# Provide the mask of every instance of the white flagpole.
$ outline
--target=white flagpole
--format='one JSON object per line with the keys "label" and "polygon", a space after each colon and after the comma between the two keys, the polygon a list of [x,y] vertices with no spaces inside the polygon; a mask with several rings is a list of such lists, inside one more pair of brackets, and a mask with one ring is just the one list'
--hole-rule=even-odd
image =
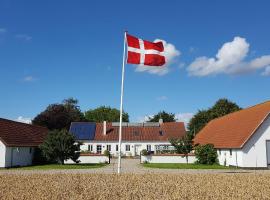
{"label": "white flagpole", "polygon": [[120,108],[120,115],[119,132],[119,136],[118,153],[119,151],[118,160],[118,174],[122,173],[121,172],[121,151],[122,135],[122,122],[123,106],[123,100],[124,86],[124,82],[125,66],[125,57],[126,49],[125,51],[126,45],[126,32],[125,30],[124,37],[124,44],[123,53],[122,70],[122,76],[121,87],[121,91]]}

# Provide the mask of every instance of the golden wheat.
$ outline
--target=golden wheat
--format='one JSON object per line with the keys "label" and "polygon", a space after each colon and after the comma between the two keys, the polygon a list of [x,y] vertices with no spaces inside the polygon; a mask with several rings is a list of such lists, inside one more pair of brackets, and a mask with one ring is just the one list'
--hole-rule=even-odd
{"label": "golden wheat", "polygon": [[0,199],[65,199],[156,199],[270,199],[270,175],[264,174],[173,174],[126,174],[122,175],[104,174],[33,174],[29,175],[9,174],[2,174],[0,177]]}

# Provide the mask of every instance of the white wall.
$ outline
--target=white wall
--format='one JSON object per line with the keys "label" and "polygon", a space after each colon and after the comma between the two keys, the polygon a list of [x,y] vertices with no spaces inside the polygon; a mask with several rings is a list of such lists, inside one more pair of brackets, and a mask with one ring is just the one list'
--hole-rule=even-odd
{"label": "white wall", "polygon": [[[122,141],[121,150],[122,154],[128,156],[135,156],[135,146],[138,146],[138,156],[140,152],[140,151],[144,149],[147,149],[147,145],[151,145],[151,151],[155,151],[155,145],[170,145],[170,143],[168,142],[140,142],[128,141],[124,141],[123,143]],[[116,145],[118,145],[118,142],[113,141],[113,142],[108,141],[107,143],[103,142],[99,142],[95,141],[91,142],[92,141],[84,141],[82,147],[81,145],[81,150],[88,150],[88,145],[93,145],[93,153],[97,153],[97,145],[102,145],[102,151],[103,153],[106,149],[106,145],[111,145],[111,154],[115,156],[119,155],[118,154],[118,151],[116,151]],[[126,145],[130,145],[130,151],[126,151]]]}
{"label": "white wall", "polygon": [[[94,155],[89,156],[85,155],[81,155],[78,160],[80,160],[80,163],[109,163],[109,157],[107,156],[102,155],[98,156]],[[74,162],[70,159],[64,162],[67,164],[74,164]]]}
{"label": "white wall", "polygon": [[[141,163],[147,162],[150,163],[187,163],[186,159],[187,158],[180,155],[179,156],[173,155],[151,155],[143,156],[142,154],[141,159]],[[195,155],[189,155],[188,158],[188,163],[194,163],[196,160]]]}
{"label": "white wall", "polygon": [[217,149],[218,157],[220,165],[224,165],[226,159],[226,164],[227,166],[232,165],[230,166],[247,167],[263,167],[263,168],[267,167],[266,143],[267,140],[270,140],[270,117],[268,117],[261,126],[253,135],[247,142],[242,149],[232,149],[232,155],[230,155],[230,150],[228,149],[220,149],[222,150]]}
{"label": "white wall", "polygon": [[261,126],[256,132],[250,139],[243,148],[243,166],[246,167],[267,167],[267,163],[266,146],[266,140],[270,140],[270,117],[268,117]]}
{"label": "white wall", "polygon": [[232,166],[243,167],[242,149],[231,149],[232,154],[230,154],[230,149],[217,149],[218,158],[220,166],[221,165]]}
{"label": "white wall", "polygon": [[[32,165],[32,161],[34,152],[34,148],[32,147],[6,147],[6,151],[5,162],[6,162],[5,167],[21,166],[25,166]],[[30,153],[30,148],[32,149]]]}
{"label": "white wall", "polygon": [[3,145],[2,141],[0,141],[0,168],[6,167],[5,166],[5,158],[6,156],[5,157],[6,152],[6,148],[4,144]]}

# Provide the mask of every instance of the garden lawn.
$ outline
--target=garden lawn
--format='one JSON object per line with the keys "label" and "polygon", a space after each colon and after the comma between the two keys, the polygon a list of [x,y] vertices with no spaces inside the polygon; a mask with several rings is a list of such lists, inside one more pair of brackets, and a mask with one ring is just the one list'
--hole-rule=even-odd
{"label": "garden lawn", "polygon": [[33,166],[20,167],[16,168],[9,168],[12,170],[18,170],[16,169],[23,170],[45,170],[62,169],[84,169],[99,168],[107,165],[108,164],[99,163],[97,164],[67,164],[63,165],[57,164],[37,165]]}
{"label": "garden lawn", "polygon": [[144,163],[143,166],[146,167],[151,168],[168,169],[229,169],[229,167],[224,166],[215,164],[213,165],[194,164],[189,164],[177,163]]}

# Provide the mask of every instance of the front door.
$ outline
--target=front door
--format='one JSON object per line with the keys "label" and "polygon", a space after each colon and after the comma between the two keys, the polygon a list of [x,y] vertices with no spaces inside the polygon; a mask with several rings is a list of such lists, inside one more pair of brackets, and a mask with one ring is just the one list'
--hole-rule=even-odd
{"label": "front door", "polygon": [[266,143],[266,151],[267,161],[267,165],[270,165],[270,140],[267,140]]}
{"label": "front door", "polygon": [[135,149],[134,147],[135,151],[135,156],[139,156],[140,154],[140,146],[142,145],[135,145]]}

